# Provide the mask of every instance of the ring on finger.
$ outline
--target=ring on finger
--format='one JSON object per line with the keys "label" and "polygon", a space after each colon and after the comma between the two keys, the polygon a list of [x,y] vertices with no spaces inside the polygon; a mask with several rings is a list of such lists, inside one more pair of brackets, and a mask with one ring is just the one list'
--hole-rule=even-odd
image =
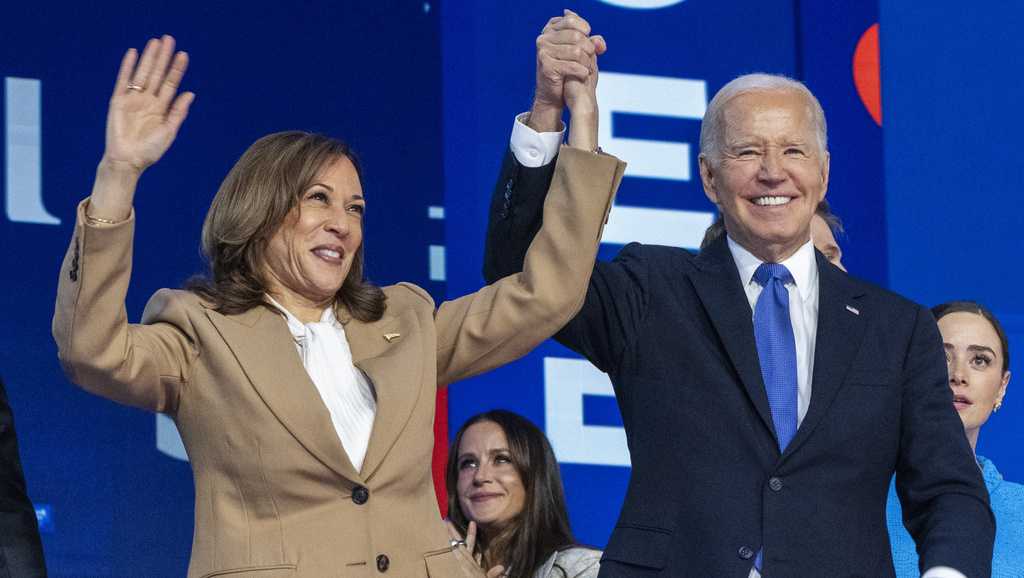
{"label": "ring on finger", "polygon": [[129,83],[126,88],[129,90],[133,91],[137,91],[141,92],[145,90],[144,86],[132,83]]}
{"label": "ring on finger", "polygon": [[458,547],[463,546],[467,546],[467,544],[465,540],[457,539],[451,539],[450,542],[451,549],[454,550]]}

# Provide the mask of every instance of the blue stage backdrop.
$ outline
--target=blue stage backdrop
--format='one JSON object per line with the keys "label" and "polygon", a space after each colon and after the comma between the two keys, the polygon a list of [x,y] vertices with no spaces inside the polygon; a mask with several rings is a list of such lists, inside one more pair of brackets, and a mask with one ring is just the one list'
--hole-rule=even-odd
{"label": "blue stage backdrop", "polygon": [[1024,20],[1024,6],[1018,3],[984,3],[984,8],[952,1],[917,3],[888,0],[882,1],[882,85],[885,113],[885,151],[890,277],[892,288],[928,305],[956,299],[973,299],[987,304],[1002,321],[1011,345],[1012,378],[1001,410],[993,415],[980,434],[978,453],[992,459],[1006,479],[1024,483],[1024,312],[1022,260],[1024,229],[1021,194],[1024,189],[1024,168],[1016,144],[1024,133],[1024,121],[1019,111],[1024,98],[1024,85],[1020,80],[1020,56],[1024,44],[1014,24]]}
{"label": "blue stage backdrop", "polygon": [[[134,320],[158,287],[176,286],[203,267],[197,247],[202,218],[220,180],[248,144],[266,133],[299,127],[348,139],[362,156],[369,207],[366,242],[370,276],[379,283],[412,280],[439,297],[460,295],[478,288],[488,203],[515,114],[529,108],[533,88],[534,40],[544,23],[564,6],[551,0],[505,2],[396,0],[372,2],[136,3],[116,0],[95,5],[7,3],[0,10],[0,48],[3,214],[0,218],[4,288],[0,365],[16,414],[30,494],[37,506],[53,577],[182,576],[188,560],[193,516],[191,472],[168,420],[99,399],[68,385],[58,366],[49,327],[60,260],[71,234],[75,204],[86,195],[102,150],[106,104],[121,54],[150,36],[172,32],[193,60],[184,88],[198,93],[194,108],[171,152],[143,178],[137,201],[136,258],[127,309]],[[1013,347],[1024,348],[1024,312],[1014,294],[1020,284],[1021,217],[1015,199],[1024,179],[1012,151],[1023,128],[1014,115],[1021,93],[1012,58],[1023,47],[1015,28],[1024,8],[965,9],[950,0],[919,6],[893,0],[850,2],[732,0],[574,0],[567,5],[585,16],[610,44],[601,62],[602,146],[630,163],[600,253],[607,259],[629,240],[694,247],[714,214],[699,185],[696,160],[699,124],[709,98],[728,80],[747,71],[781,72],[805,80],[821,100],[829,119],[832,160],[830,199],[847,226],[845,261],[853,274],[895,288],[926,304],[959,297],[984,299],[1005,319]],[[582,541],[603,547],[615,521],[629,474],[629,457],[610,385],[604,376],[558,344],[548,343],[519,363],[450,388],[452,430],[472,413],[500,406],[522,412],[546,429],[562,464],[575,531]],[[1024,481],[1023,402],[1012,383],[1004,407],[982,434],[980,452],[993,459],[1010,480]]]}

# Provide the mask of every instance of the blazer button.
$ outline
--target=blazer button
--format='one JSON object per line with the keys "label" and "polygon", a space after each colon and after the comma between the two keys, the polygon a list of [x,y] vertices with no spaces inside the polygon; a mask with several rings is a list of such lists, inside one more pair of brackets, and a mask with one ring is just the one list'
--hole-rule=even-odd
{"label": "blazer button", "polygon": [[384,573],[389,569],[390,561],[387,555],[382,554],[377,556],[376,561],[376,565],[379,572]]}
{"label": "blazer button", "polygon": [[772,477],[769,481],[769,486],[772,491],[777,492],[781,491],[784,485],[781,479],[777,477]]}
{"label": "blazer button", "polygon": [[746,546],[741,546],[738,551],[738,556],[742,559],[747,560],[751,559],[754,555],[754,551],[750,548]]}
{"label": "blazer button", "polygon": [[368,489],[362,486],[357,486],[353,489],[351,498],[354,503],[358,505],[363,505],[368,501],[369,497],[369,493]]}

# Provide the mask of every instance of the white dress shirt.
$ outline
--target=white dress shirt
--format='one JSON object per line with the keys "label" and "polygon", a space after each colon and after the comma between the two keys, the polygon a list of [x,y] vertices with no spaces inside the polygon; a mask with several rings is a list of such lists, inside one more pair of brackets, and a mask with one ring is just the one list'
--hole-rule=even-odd
{"label": "white dress shirt", "polygon": [[[785,284],[789,295],[789,310],[795,343],[797,378],[798,428],[806,415],[810,402],[819,301],[818,273],[813,244],[809,240],[792,255],[780,263],[789,270],[793,281]],[[763,262],[729,237],[727,242],[735,263],[752,313],[763,288],[753,277],[757,269]]]}
{"label": "white dress shirt", "polygon": [[[781,263],[789,269],[794,281],[785,285],[789,291],[790,313],[796,347],[798,386],[798,428],[806,415],[810,402],[818,313],[819,291],[817,263],[812,243],[808,240],[795,254]],[[536,168],[548,164],[555,158],[564,136],[564,126],[560,132],[538,133],[524,123],[527,112],[516,116],[510,141],[510,149],[521,166]],[[730,238],[728,244],[738,270],[752,312],[762,288],[753,278],[753,274],[762,262]],[[921,578],[967,578],[960,572],[950,567],[931,567]],[[751,569],[750,578],[760,578],[760,573],[755,569]]]}
{"label": "white dress shirt", "polygon": [[[790,319],[794,334],[797,374],[797,401],[798,405],[797,424],[801,425],[809,406],[817,323],[819,285],[817,265],[815,261],[813,245],[809,240],[791,256],[781,262],[790,272],[793,281],[785,283],[788,292]],[[727,237],[727,243],[737,268],[752,314],[763,288],[753,277],[757,269],[763,262],[732,239]],[[756,568],[752,568],[748,578],[760,578],[760,573]]]}
{"label": "white dress shirt", "polygon": [[267,299],[286,316],[288,328],[292,335],[303,364],[329,412],[337,436],[356,471],[360,471],[368,446],[376,410],[376,401],[372,385],[366,375],[354,365],[343,325],[336,319],[332,306],[325,309],[319,322],[304,324],[281,305],[268,295]]}

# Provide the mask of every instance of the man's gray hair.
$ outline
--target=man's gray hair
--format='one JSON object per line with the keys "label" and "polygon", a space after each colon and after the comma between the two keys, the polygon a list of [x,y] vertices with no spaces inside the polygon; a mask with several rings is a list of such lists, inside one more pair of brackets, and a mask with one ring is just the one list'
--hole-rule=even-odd
{"label": "man's gray hair", "polygon": [[819,152],[823,153],[827,152],[827,127],[824,112],[818,100],[802,82],[782,75],[754,73],[737,77],[722,87],[714,96],[708,106],[702,122],[700,136],[700,152],[714,165],[721,159],[721,151],[725,129],[724,124],[724,112],[727,104],[740,95],[756,92],[794,92],[805,96],[819,145]]}

